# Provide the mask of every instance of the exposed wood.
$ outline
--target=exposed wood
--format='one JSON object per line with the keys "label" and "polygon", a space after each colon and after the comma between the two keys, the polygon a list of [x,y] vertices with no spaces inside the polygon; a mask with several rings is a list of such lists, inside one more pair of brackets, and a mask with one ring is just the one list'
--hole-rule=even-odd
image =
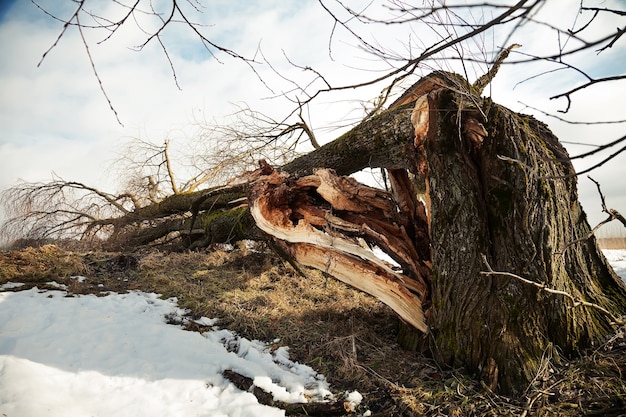
{"label": "exposed wood", "polygon": [[[316,168],[323,167],[335,169],[338,175],[348,175],[368,167],[379,167],[405,169],[415,166],[412,146],[414,131],[410,118],[412,107],[408,105],[398,107],[378,115],[359,125],[330,143],[281,167],[280,170],[291,174],[296,178],[312,174]],[[131,211],[124,211],[122,216],[92,220],[89,229],[112,226],[115,231],[107,246],[113,249],[121,249],[120,242],[125,247],[135,245],[146,245],[163,238],[172,232],[190,230],[189,224],[195,225],[197,213],[232,208],[234,203],[246,195],[250,177],[243,175],[232,180],[225,186],[205,190],[174,194],[145,206],[138,207]],[[187,238],[182,247],[197,246],[211,240],[198,235],[196,240]],[[162,224],[161,219],[170,224]]]}
{"label": "exposed wood", "polygon": [[429,130],[429,108],[427,94],[425,94],[417,98],[411,114],[411,122],[414,127],[414,132],[415,136],[414,143],[414,147],[419,147],[424,141]]}
{"label": "exposed wood", "polygon": [[[274,171],[268,175],[259,170],[257,179],[251,186],[249,194],[249,209],[258,227],[276,238],[283,249],[299,263],[319,269],[352,286],[372,295],[388,305],[410,324],[421,331],[427,330],[421,303],[428,298],[428,265],[420,261],[416,250],[398,215],[398,208],[390,193],[363,185],[348,177],[338,177],[329,169],[317,169],[314,175],[292,180],[288,174]],[[380,247],[397,259],[404,269],[401,273],[375,255],[369,245]]]}
{"label": "exposed wood", "polygon": [[[266,164],[220,188],[191,193],[178,193],[143,207],[128,196],[112,196],[78,184],[77,189],[92,192],[122,214],[101,220],[89,212],[76,214],[95,231],[115,229],[117,243],[131,246],[167,242],[174,234],[186,249],[217,240],[250,237],[261,229],[262,238],[272,237],[285,254],[302,264],[318,268],[388,304],[408,324],[422,333],[402,332],[407,342],[429,351],[441,365],[460,367],[483,378],[491,389],[512,393],[523,392],[536,376],[545,352],[572,357],[598,344],[626,309],[626,287],[612,270],[597,245],[578,200],[575,171],[564,148],[546,126],[531,117],[514,113],[478,95],[481,84],[473,86],[458,75],[437,72],[419,81],[389,109],[365,121],[335,141],[276,170]],[[392,192],[370,188],[344,176],[369,166],[387,168]],[[373,254],[372,248],[379,247],[398,264],[393,265]],[[581,303],[579,308],[571,308],[558,294],[569,294]],[[485,274],[482,253],[494,270],[507,273]],[[54,184],[49,195],[63,191]],[[534,285],[512,277],[527,277]],[[538,288],[554,288],[554,294]],[[249,203],[249,212],[245,208],[244,195]],[[249,229],[239,227],[248,220]]]}
{"label": "exposed wood", "polygon": [[[393,187],[390,194],[366,188],[325,171],[305,167],[306,178],[275,173],[276,179],[258,180],[250,197],[251,211],[260,228],[281,240],[287,253],[300,262],[326,272],[373,295],[390,305],[406,322],[429,333],[428,346],[439,363],[463,367],[484,377],[490,389],[520,393],[536,374],[544,350],[556,346],[561,354],[572,355],[599,342],[612,324],[611,316],[626,309],[626,287],[613,273],[593,240],[585,239],[562,254],[555,252],[569,242],[588,236],[590,228],[578,203],[574,170],[557,138],[542,124],[527,116],[519,115],[478,96],[473,86],[458,76],[438,72],[420,81],[377,122],[395,120],[401,130],[378,130],[402,137],[405,164],[392,163],[386,166]],[[522,275],[598,305],[612,314],[596,309],[572,309],[560,300],[537,294],[537,289],[516,280],[483,275],[482,253],[496,269]],[[401,265],[402,273],[373,258],[368,248],[359,244],[359,238],[382,248]],[[346,152],[347,136],[339,148],[327,148]],[[362,147],[351,153],[359,160]],[[348,162],[346,172],[359,165]],[[358,126],[350,134],[361,134]],[[384,155],[386,147],[377,148]]]}
{"label": "exposed wood", "polygon": [[439,88],[445,87],[450,85],[450,81],[453,74],[448,73],[441,71],[436,71],[424,77],[423,77],[413,85],[406,90],[398,99],[389,106],[389,109],[394,109],[418,101],[419,98]]}
{"label": "exposed wood", "polygon": [[[418,193],[414,182],[424,182],[424,178],[414,176],[412,181],[407,170],[388,170],[389,177],[394,198],[405,220],[402,233],[407,236],[405,239],[411,242],[414,247],[415,254],[407,250],[413,260],[420,260],[420,266],[413,266],[414,269],[419,270],[421,266],[427,266],[429,276],[431,263],[429,220],[426,204],[417,198]],[[404,260],[410,265],[412,260]],[[399,236],[397,232],[391,236]],[[423,197],[427,198],[427,192]]]}
{"label": "exposed wood", "polygon": [[390,273],[388,269],[383,269],[371,262],[365,262],[358,258],[337,250],[328,249],[305,243],[286,245],[285,250],[301,264],[321,270],[349,285],[373,296],[392,308],[401,318],[422,332],[427,332],[427,328],[420,299],[407,288],[406,283],[411,279],[400,274]]}
{"label": "exposed wood", "polygon": [[[272,236],[290,258],[328,273],[384,301],[414,327],[428,333],[426,347],[441,364],[462,368],[479,375],[481,370],[496,369],[487,382],[493,389],[520,393],[535,376],[543,354],[548,348],[565,355],[575,355],[600,342],[614,320],[626,310],[626,286],[613,272],[595,242],[577,197],[575,172],[564,148],[544,124],[491,102],[478,94],[483,81],[474,87],[458,75],[437,72],[421,80],[386,111],[362,123],[333,142],[276,170],[266,164],[222,188],[170,196],[155,204],[123,212],[121,218],[92,220],[94,225],[115,226],[119,239],[135,243],[162,237],[174,229],[192,242],[205,242],[213,214],[239,206],[247,194],[249,212],[260,229]],[[374,190],[344,176],[369,166],[387,168],[393,191]],[[536,287],[548,287],[602,308],[571,308],[565,302]],[[502,275],[485,274],[482,253],[495,270],[527,277],[538,285],[533,285]],[[377,258],[371,250],[375,245],[392,257],[399,267]],[[223,219],[218,222],[220,236],[230,236],[231,224]]]}

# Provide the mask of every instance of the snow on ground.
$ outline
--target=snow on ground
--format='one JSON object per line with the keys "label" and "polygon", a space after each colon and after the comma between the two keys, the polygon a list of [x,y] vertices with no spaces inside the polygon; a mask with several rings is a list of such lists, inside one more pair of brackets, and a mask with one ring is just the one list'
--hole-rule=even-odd
{"label": "snow on ground", "polygon": [[[14,417],[95,416],[283,416],[285,411],[260,404],[252,393],[239,390],[221,374],[228,369],[253,379],[256,385],[273,394],[275,399],[286,402],[306,402],[308,398],[321,400],[330,396],[328,382],[310,367],[290,361],[286,347],[271,352],[266,344],[237,337],[226,330],[212,329],[203,334],[184,330],[165,321],[185,314],[176,305],[175,300],[160,300],[156,294],[136,292],[98,297],[91,295],[68,297],[65,291],[41,291],[35,288],[25,291],[0,293],[0,416]],[[213,325],[214,321],[203,318],[198,324]]]}
{"label": "snow on ground", "polygon": [[605,256],[609,262],[612,266],[617,275],[619,275],[626,283],[626,249],[612,250],[605,249],[603,251]]}
{"label": "snow on ground", "polygon": [[[238,337],[231,332],[213,327],[217,320],[204,318],[195,322],[208,328],[204,334],[185,330],[166,321],[184,321],[184,311],[178,308],[174,299],[162,300],[155,294],[136,292],[99,297],[88,295],[68,297],[61,284],[58,291],[41,291],[36,288],[15,292],[5,291],[18,288],[22,284],[9,282],[0,288],[0,313],[0,416],[6,417],[161,416],[191,417],[196,416],[283,416],[285,411],[260,404],[252,393],[239,390],[221,374],[226,370],[231,370],[254,380],[255,385],[273,394],[274,399],[285,402],[301,402],[331,398],[328,382],[310,367],[291,361],[286,346],[271,351],[267,344]],[[605,255],[617,273],[626,281],[626,250],[605,250]],[[355,391],[346,398],[355,405],[363,398]]]}

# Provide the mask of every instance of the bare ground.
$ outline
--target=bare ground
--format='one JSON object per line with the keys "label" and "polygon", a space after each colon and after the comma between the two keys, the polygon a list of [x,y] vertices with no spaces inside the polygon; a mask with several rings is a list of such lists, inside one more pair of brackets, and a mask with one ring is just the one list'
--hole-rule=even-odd
{"label": "bare ground", "polygon": [[[289,345],[292,359],[309,365],[326,376],[335,391],[357,390],[365,397],[359,412],[370,410],[373,416],[626,416],[626,330],[622,328],[608,336],[605,343],[581,357],[566,361],[546,356],[535,381],[522,396],[514,398],[497,395],[464,370],[443,368],[426,356],[401,349],[396,342],[399,326],[397,316],[382,303],[316,271],[307,270],[301,275],[264,246],[252,250],[242,243],[232,249],[217,247],[202,252],[180,253],[147,252],[130,254],[69,252],[52,245],[15,251],[0,251],[0,283],[20,282],[26,285],[11,290],[22,290],[34,287],[56,289],[54,282],[66,285],[70,294],[105,294],[110,291],[121,292],[136,290],[160,293],[166,298],[176,296],[180,306],[189,310],[192,317],[219,317],[219,327],[230,329],[247,338],[274,342],[276,346]],[[88,277],[82,282],[72,277],[78,275]],[[189,331],[204,331],[199,326]]]}

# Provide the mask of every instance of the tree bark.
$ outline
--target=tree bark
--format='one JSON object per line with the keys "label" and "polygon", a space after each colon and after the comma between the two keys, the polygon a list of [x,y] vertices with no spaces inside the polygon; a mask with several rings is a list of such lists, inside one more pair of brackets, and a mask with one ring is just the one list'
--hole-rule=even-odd
{"label": "tree bark", "polygon": [[[506,271],[598,305],[616,316],[626,310],[626,287],[607,264],[593,237],[573,246],[568,243],[588,236],[591,229],[578,202],[575,173],[564,149],[546,126],[530,117],[514,113],[474,94],[468,83],[460,83],[458,77],[444,78],[422,90],[411,116],[415,126],[410,129],[400,118],[408,116],[404,108],[392,110],[375,121],[397,120],[394,131],[379,125],[381,135],[392,134],[384,143],[396,143],[406,161],[404,165],[393,162],[390,171],[395,188],[394,200],[397,212],[415,226],[410,233],[413,247],[401,249],[404,255],[411,252],[432,269],[427,276],[428,297],[421,304],[427,325],[425,343],[439,362],[481,374],[491,388],[512,394],[526,389],[539,372],[542,358],[557,355],[571,356],[597,344],[611,328],[611,317],[598,309],[572,306],[568,298],[547,292],[509,276],[485,275],[484,257],[495,270]],[[336,255],[319,243],[311,265],[321,269]],[[407,178],[415,183],[426,182],[425,209],[407,185]],[[363,160],[360,147],[345,166],[350,168],[353,159]],[[290,236],[276,233],[269,228],[267,232],[289,243]],[[376,122],[365,131],[368,137],[376,137]],[[416,221],[418,212],[428,212],[424,225]],[[352,268],[358,273],[367,258],[362,257]],[[333,165],[347,160],[345,153],[331,160]],[[296,258],[309,259],[297,251],[291,252]],[[321,164],[325,161],[312,157],[313,164]],[[251,195],[251,205],[258,198],[261,194]],[[286,212],[294,208],[287,204],[281,207]],[[388,148],[377,148],[379,153],[388,153]],[[360,137],[357,128],[349,133]],[[412,270],[405,262],[403,271]],[[343,207],[348,213],[354,207]]]}
{"label": "tree bark", "polygon": [[366,168],[408,168],[413,165],[412,160],[414,153],[407,145],[412,142],[413,132],[410,117],[412,106],[403,105],[382,113],[358,125],[335,140],[308,154],[304,155],[281,167],[280,170],[296,176],[311,175],[316,168],[333,168],[338,175],[348,175]]}
{"label": "tree bark", "polygon": [[193,192],[172,194],[160,201],[137,209],[121,217],[104,219],[93,221],[90,227],[109,225],[114,226],[114,232],[105,245],[106,248],[113,250],[125,250],[153,244],[176,232],[177,236],[184,236],[179,242],[179,246],[192,249],[214,243],[222,243],[249,238],[260,239],[262,234],[255,226],[248,212],[240,210],[247,188],[247,184],[236,184],[229,186],[219,187]]}
{"label": "tree bark", "polygon": [[[573,307],[566,298],[545,292],[511,277],[482,275],[486,268],[481,259],[483,254],[495,270],[510,272],[601,306],[616,315],[626,310],[626,288],[607,263],[593,237],[578,245],[568,246],[569,242],[588,236],[591,230],[578,200],[575,173],[565,150],[546,126],[531,117],[513,113],[505,108],[474,96],[467,92],[459,93],[450,88],[432,91],[428,96],[430,129],[424,139],[422,151],[427,162],[432,263],[431,287],[433,309],[429,320],[435,356],[441,362],[482,372],[493,380],[494,366],[498,385],[505,393],[524,390],[537,374],[542,358],[557,352],[568,357],[599,342],[611,327],[611,318],[596,309]],[[471,118],[473,126],[482,113],[486,136],[476,139],[475,130],[465,128]]]}

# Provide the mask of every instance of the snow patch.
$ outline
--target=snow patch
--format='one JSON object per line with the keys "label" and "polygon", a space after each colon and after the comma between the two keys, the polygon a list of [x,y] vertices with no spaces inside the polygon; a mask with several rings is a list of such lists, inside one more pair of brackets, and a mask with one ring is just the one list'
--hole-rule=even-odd
{"label": "snow patch", "polygon": [[18,288],[25,285],[24,283],[16,282],[7,282],[7,283],[0,285],[0,291],[10,289]]}
{"label": "snow patch", "polygon": [[618,276],[620,276],[623,281],[626,282],[626,249],[604,249],[603,252],[607,260],[611,265]]}
{"label": "snow patch", "polygon": [[195,323],[202,326],[207,327],[213,327],[218,321],[218,319],[211,319],[204,317],[202,317],[200,318],[192,321]]}
{"label": "snow patch", "polygon": [[[146,416],[284,416],[284,410],[259,404],[253,394],[239,390],[221,374],[228,368],[252,379],[256,385],[270,393],[278,400],[286,402],[304,402],[331,398],[329,385],[324,377],[309,367],[290,360],[286,346],[273,351],[262,341],[244,339],[224,329],[214,329],[203,334],[183,330],[178,326],[167,325],[166,321],[186,322],[185,311],[177,306],[174,299],[162,300],[157,294],[137,292],[104,296],[84,295],[67,298],[65,291],[40,291],[37,287],[19,292],[0,292],[0,415],[30,417],[75,417],[88,415],[141,417]],[[196,321],[212,327],[216,319],[202,318]]]}
{"label": "snow patch", "polygon": [[[248,416],[271,417],[284,416],[284,410],[260,404],[252,392],[242,392],[222,374],[226,370],[231,370],[251,379],[255,385],[269,393],[277,400],[285,402],[322,401],[333,398],[326,378],[310,367],[291,360],[288,347],[270,348],[270,344],[240,337],[229,331],[215,327],[217,320],[203,317],[192,321],[211,330],[203,333],[184,331],[180,326],[190,321],[185,310],[178,307],[175,298],[164,300],[154,293],[132,292],[125,294],[110,293],[106,296],[84,295],[69,298],[64,290],[42,291],[36,287],[19,292],[0,291],[0,415],[30,417],[76,417],[89,415],[130,417],[155,416]],[[626,281],[626,250],[604,250],[605,255],[617,273]],[[357,391],[345,393],[345,406],[354,411],[364,397]],[[11,290],[25,285],[11,282],[0,286],[0,290]],[[47,284],[63,289],[63,284],[51,282]],[[367,410],[363,416],[372,414]]]}
{"label": "snow patch", "polygon": [[80,283],[86,282],[87,278],[88,277],[77,275],[73,276],[70,276],[70,279],[73,279]]}
{"label": "snow patch", "polygon": [[46,284],[52,287],[63,290],[67,290],[68,289],[67,285],[54,281],[50,281],[46,283]]}
{"label": "snow patch", "polygon": [[345,396],[345,403],[346,409],[350,411],[354,411],[358,405],[362,402],[363,398],[363,396],[357,391],[353,391],[351,392],[347,392]]}

